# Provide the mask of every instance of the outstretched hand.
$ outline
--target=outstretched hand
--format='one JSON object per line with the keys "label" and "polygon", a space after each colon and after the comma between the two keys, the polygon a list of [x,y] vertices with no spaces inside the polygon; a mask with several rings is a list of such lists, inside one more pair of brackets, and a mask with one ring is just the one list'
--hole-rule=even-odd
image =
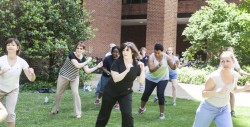
{"label": "outstretched hand", "polygon": [[88,57],[87,59],[87,63],[91,61],[92,59],[92,57]]}
{"label": "outstretched hand", "polygon": [[8,72],[11,68],[9,67],[3,67],[2,69],[1,67],[1,72],[4,73]]}
{"label": "outstretched hand", "polygon": [[133,64],[127,64],[126,67],[126,69],[130,70],[131,67],[133,67]]}
{"label": "outstretched hand", "polygon": [[32,68],[28,68],[29,75],[34,75],[35,73],[34,74],[34,69]]}
{"label": "outstretched hand", "polygon": [[246,90],[250,90],[250,82],[246,82],[245,86],[244,84],[244,89]]}
{"label": "outstretched hand", "polygon": [[221,87],[216,90],[217,93],[224,94],[229,92],[229,90],[227,86],[225,85]]}

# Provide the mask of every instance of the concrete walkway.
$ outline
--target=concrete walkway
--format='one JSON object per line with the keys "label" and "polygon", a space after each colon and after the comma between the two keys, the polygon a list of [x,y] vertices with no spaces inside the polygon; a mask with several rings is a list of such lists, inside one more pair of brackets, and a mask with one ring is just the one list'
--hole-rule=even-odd
{"label": "concrete walkway", "polygon": [[[200,101],[203,99],[201,95],[201,92],[204,87],[205,86],[197,85],[187,84],[179,83],[177,86],[177,98],[188,99],[192,100],[196,100]],[[243,106],[250,107],[250,91],[246,91],[248,92],[243,92],[235,94],[236,101],[235,104],[237,106]],[[90,85],[91,83],[93,88],[94,87],[95,88],[99,80],[101,75],[99,74],[98,74],[90,81]],[[172,96],[172,89],[171,82],[169,82],[165,91],[165,96]],[[142,93],[138,91],[139,85],[140,84],[136,81],[134,81],[133,89],[135,93],[136,92]],[[155,94],[155,91],[152,93]]]}

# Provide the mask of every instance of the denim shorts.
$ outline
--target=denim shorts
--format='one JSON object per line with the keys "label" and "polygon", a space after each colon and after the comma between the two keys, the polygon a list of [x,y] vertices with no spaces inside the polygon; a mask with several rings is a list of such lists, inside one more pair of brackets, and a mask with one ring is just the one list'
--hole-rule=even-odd
{"label": "denim shorts", "polygon": [[177,73],[173,73],[175,74],[170,74],[169,77],[170,81],[172,79],[177,79],[178,76]]}

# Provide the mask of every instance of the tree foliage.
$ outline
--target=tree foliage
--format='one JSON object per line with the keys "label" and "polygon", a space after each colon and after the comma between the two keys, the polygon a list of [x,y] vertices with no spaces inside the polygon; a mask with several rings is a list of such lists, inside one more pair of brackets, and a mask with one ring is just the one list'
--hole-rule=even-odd
{"label": "tree foliage", "polygon": [[94,37],[90,23],[91,19],[90,15],[84,7],[80,0],[28,0],[20,0],[18,2],[11,0],[0,0],[0,17],[1,21],[0,26],[0,37],[1,45],[9,38],[13,37],[18,39],[21,43],[22,47],[22,56],[30,60],[36,60],[40,61],[38,67],[44,72],[41,72],[43,79],[45,76],[51,80],[55,80],[51,76],[56,76],[58,72],[58,67],[60,67],[65,56],[68,52],[73,50],[75,45],[79,41],[84,41]]}
{"label": "tree foliage", "polygon": [[[243,55],[239,55],[243,52],[239,52],[240,50],[244,50],[249,53],[249,43],[242,36],[250,29],[250,25],[248,24],[250,20],[250,16],[248,12],[240,10],[237,5],[233,3],[229,4],[222,0],[207,0],[207,6],[202,7],[199,11],[196,12],[190,17],[189,22],[183,33],[186,37],[186,38],[192,45],[184,52],[184,56],[189,59],[193,59],[194,55],[199,51],[203,51],[207,56],[208,62],[218,61],[219,56],[221,52],[225,49],[225,47],[231,46],[235,48],[235,52],[238,56],[241,62],[246,63],[247,61],[243,61],[244,59],[249,57]],[[249,58],[248,60],[249,63]]]}

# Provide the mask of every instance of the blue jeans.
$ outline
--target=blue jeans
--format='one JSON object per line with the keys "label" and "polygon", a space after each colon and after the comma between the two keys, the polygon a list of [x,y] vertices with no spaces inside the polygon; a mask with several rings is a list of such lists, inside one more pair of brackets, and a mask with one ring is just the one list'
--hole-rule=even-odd
{"label": "blue jeans", "polygon": [[105,86],[110,78],[111,77],[106,77],[102,75],[100,79],[96,88],[95,95],[95,96],[99,96],[98,95],[100,92],[103,93],[104,89]]}
{"label": "blue jeans", "polygon": [[205,101],[202,101],[196,112],[195,120],[193,124],[193,127],[209,127],[213,120],[217,127],[233,127],[232,121],[229,108],[228,105],[223,107],[217,107],[212,105]]}

